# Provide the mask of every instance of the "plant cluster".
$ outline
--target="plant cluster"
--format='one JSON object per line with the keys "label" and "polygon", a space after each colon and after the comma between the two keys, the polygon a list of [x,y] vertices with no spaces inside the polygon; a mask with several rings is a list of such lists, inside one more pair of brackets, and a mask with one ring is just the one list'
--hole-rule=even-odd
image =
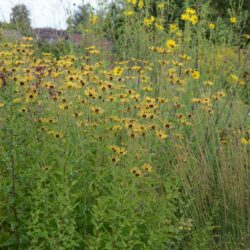
{"label": "plant cluster", "polygon": [[[20,41],[0,44],[0,210],[0,248],[7,249],[248,249],[249,209],[248,190],[250,157],[249,58],[248,35],[242,33],[243,15],[231,15],[227,25],[209,20],[208,3],[197,7],[187,4],[177,20],[172,19],[167,23],[162,19],[160,13],[173,8],[166,2],[158,3],[159,16],[150,14],[148,1],[127,0],[123,14],[124,21],[118,49],[121,53],[113,55],[113,59],[97,46],[84,47],[84,54],[74,53],[56,57],[51,53],[36,54],[36,42],[30,37],[25,37]],[[100,36],[100,19],[93,14],[89,18],[88,31]]]}

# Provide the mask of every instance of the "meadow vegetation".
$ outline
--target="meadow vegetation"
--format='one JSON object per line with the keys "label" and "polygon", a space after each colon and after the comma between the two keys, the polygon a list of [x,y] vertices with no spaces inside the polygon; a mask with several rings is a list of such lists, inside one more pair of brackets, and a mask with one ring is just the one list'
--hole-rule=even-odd
{"label": "meadow vegetation", "polygon": [[249,14],[242,9],[242,1],[237,5],[232,3],[228,19],[211,19],[213,14],[208,1],[185,1],[182,9],[176,7],[173,1],[158,1],[152,13],[152,0],[127,0],[122,3],[118,22],[111,22],[112,12],[106,14],[107,22],[102,22],[103,17],[91,12],[86,22],[80,28],[82,32],[92,34],[95,39],[112,38],[113,51],[104,51],[96,46],[77,48],[67,43],[67,55],[40,52],[36,41],[31,37],[24,37],[19,41],[1,41],[0,47],[0,249],[150,249],[154,250],[169,249],[249,249],[250,210],[249,201],[250,129],[250,81],[249,34],[245,33],[245,25]]}

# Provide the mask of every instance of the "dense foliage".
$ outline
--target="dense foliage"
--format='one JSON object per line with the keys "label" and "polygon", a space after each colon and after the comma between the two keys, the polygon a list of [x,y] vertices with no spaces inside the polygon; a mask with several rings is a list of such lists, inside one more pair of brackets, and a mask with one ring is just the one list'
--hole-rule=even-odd
{"label": "dense foliage", "polygon": [[108,36],[113,37],[112,52],[97,45],[80,47],[72,45],[69,41],[62,41],[57,45],[40,44],[31,37],[24,37],[18,41],[1,41],[0,48],[0,249],[204,249],[249,249],[249,226],[250,106],[250,84],[249,37],[244,28],[248,16],[242,9],[231,6],[229,17],[213,19],[213,10],[208,1],[196,7],[195,2],[186,0],[181,8],[172,1],[159,1],[152,12],[152,1],[136,0],[121,1],[121,6],[113,6],[106,16],[91,12],[81,29],[84,35],[91,35],[94,44]]}

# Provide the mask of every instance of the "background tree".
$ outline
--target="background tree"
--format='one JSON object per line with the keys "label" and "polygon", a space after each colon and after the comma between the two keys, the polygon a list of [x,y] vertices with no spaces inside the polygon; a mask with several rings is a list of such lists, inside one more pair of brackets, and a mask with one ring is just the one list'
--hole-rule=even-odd
{"label": "background tree", "polygon": [[113,41],[118,39],[122,30],[122,26],[124,22],[124,14],[123,16],[124,6],[122,5],[122,1],[114,1],[110,3],[107,8],[107,12],[105,17],[105,21],[103,26],[105,34],[105,37],[109,40]]}
{"label": "background tree", "polygon": [[86,24],[89,18],[90,14],[92,10],[92,6],[89,3],[85,4],[83,0],[83,3],[80,5],[78,5],[76,11],[73,13],[74,14],[67,19],[68,29],[70,31],[75,31],[73,32],[79,31],[79,26],[82,25]]}
{"label": "background tree", "polygon": [[10,21],[11,27],[19,31],[22,35],[27,36],[31,35],[32,33],[31,22],[30,17],[30,13],[26,5],[22,4],[18,4],[13,7],[11,11]]}

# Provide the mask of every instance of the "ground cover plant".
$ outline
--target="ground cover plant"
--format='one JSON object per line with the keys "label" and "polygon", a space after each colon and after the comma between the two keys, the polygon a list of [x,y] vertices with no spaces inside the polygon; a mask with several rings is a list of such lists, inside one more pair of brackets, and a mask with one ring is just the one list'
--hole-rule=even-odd
{"label": "ground cover plant", "polygon": [[249,35],[244,31],[248,15],[242,8],[243,1],[230,7],[228,20],[223,20],[219,17],[212,20],[209,2],[195,1],[185,1],[183,8],[176,8],[173,1],[158,1],[152,8],[152,1],[128,0],[122,2],[118,25],[113,26],[109,22],[102,24],[101,17],[92,13],[82,30],[91,33],[97,39],[108,34],[113,37],[114,51],[105,51],[93,45],[82,49],[71,47],[66,56],[40,51],[33,37],[24,37],[19,41],[1,41],[0,46],[0,249],[202,249],[249,249],[249,198],[250,134]]}

